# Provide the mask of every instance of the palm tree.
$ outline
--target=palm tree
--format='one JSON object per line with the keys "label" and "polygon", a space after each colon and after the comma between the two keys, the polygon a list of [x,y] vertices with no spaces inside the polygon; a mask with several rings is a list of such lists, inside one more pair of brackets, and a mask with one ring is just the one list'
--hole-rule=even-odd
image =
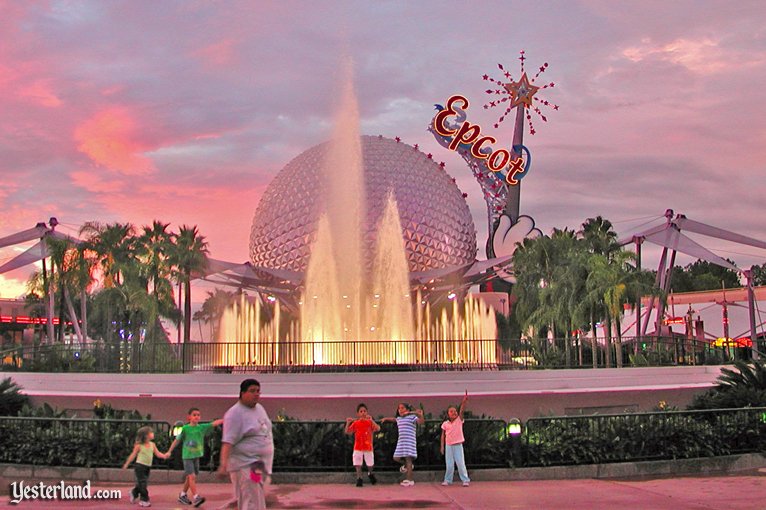
{"label": "palm tree", "polygon": [[739,360],[734,361],[734,370],[727,368],[721,368],[717,386],[719,390],[730,390],[738,388],[750,388],[758,390],[766,390],[766,366],[763,362],[755,360],[749,360],[747,361]]}
{"label": "palm tree", "polygon": [[216,341],[218,337],[218,333],[220,325],[220,320],[226,308],[231,305],[236,295],[232,292],[216,288],[213,292],[207,291],[208,296],[202,305],[201,309],[195,313],[193,318],[210,325],[210,335],[211,341]]}
{"label": "palm tree", "polygon": [[582,271],[582,259],[583,247],[576,237],[574,231],[555,229],[550,237],[544,236],[531,240],[526,240],[514,255],[514,267],[517,274],[517,283],[514,287],[514,293],[517,298],[516,311],[519,322],[524,330],[550,330],[556,337],[556,332],[564,332],[564,348],[566,365],[571,364],[571,343],[570,334],[573,322],[573,307],[582,291],[582,284],[577,280]]}
{"label": "palm tree", "polygon": [[[46,238],[52,265],[57,271],[53,273],[52,283],[54,287],[58,287],[62,294],[67,308],[68,313],[79,342],[83,343],[85,339],[79,324],[78,317],[75,311],[71,297],[72,292],[79,293],[81,289],[79,283],[78,264],[79,252],[71,241],[64,239],[55,238],[50,236]],[[63,319],[60,324],[60,330],[64,328]]]}
{"label": "palm tree", "polygon": [[16,416],[25,406],[29,404],[30,398],[22,392],[22,388],[9,377],[0,380],[0,416]]}
{"label": "palm tree", "polygon": [[593,253],[603,255],[610,259],[611,254],[619,250],[620,246],[617,241],[617,234],[614,232],[612,223],[599,215],[595,218],[589,218],[582,224],[581,229],[578,234],[585,242],[592,254]]}
{"label": "palm tree", "polygon": [[189,343],[190,337],[192,316],[191,311],[191,281],[193,274],[202,272],[206,269],[208,261],[208,244],[204,236],[200,235],[197,226],[190,227],[184,224],[174,238],[175,244],[169,258],[176,269],[176,278],[179,285],[183,284],[184,288],[184,335],[183,339],[184,343]]}
{"label": "palm tree", "polygon": [[[27,292],[24,298],[25,303],[24,308],[25,312],[33,319],[38,319],[47,318],[46,311],[46,306],[44,300],[46,284],[45,285],[41,271],[34,271],[28,279],[26,284]],[[33,342],[42,343],[44,328],[36,324],[33,327]],[[35,341],[34,336],[39,332],[39,337]]]}
{"label": "palm tree", "polygon": [[99,271],[102,279],[103,287],[110,288],[121,283],[124,271],[131,269],[131,260],[135,254],[135,247],[134,226],[129,223],[123,224],[117,223],[104,225],[98,222],[86,222],[80,230],[80,234],[85,236],[84,246],[87,256],[91,259],[93,267]]}
{"label": "palm tree", "polygon": [[[611,252],[610,259],[603,255],[594,254],[589,258],[590,270],[586,286],[590,294],[590,301],[602,304],[608,328],[614,326],[616,361],[617,368],[622,366],[622,348],[621,319],[625,305],[634,301],[636,296],[656,294],[655,287],[648,283],[644,273],[638,270],[630,262],[635,259],[635,254],[624,250],[620,250]],[[612,334],[607,334],[607,344],[610,340]],[[607,355],[607,367],[611,357]]]}
{"label": "palm tree", "polygon": [[[135,255],[135,245],[134,226],[129,223],[102,224],[98,222],[87,222],[80,228],[80,234],[85,236],[82,248],[91,268],[100,277],[102,288],[107,290],[119,287],[124,279],[124,274],[130,272],[137,272],[133,259]],[[106,341],[112,340],[112,332],[119,330],[112,326],[113,305],[117,305],[120,301],[115,298],[118,294],[109,293],[111,299],[99,300],[100,304],[107,306],[105,324]]]}
{"label": "palm tree", "polygon": [[[143,231],[137,241],[137,257],[140,262],[140,273],[142,278],[146,283],[146,290],[153,298],[157,312],[157,322],[160,316],[177,320],[180,315],[180,310],[175,306],[171,278],[173,274],[171,255],[175,247],[172,233],[167,231],[169,224],[154,220],[151,226],[144,226]],[[152,325],[150,329],[155,330],[159,325]],[[149,339],[155,338],[152,334]]]}

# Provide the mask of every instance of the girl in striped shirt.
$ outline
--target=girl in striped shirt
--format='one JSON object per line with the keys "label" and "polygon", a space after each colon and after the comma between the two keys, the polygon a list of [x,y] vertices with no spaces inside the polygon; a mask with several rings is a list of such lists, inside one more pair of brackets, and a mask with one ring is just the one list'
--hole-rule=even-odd
{"label": "girl in striped shirt", "polygon": [[388,421],[396,421],[398,429],[398,438],[393,460],[402,464],[400,471],[405,473],[405,479],[400,482],[400,485],[406,487],[414,485],[413,475],[414,461],[417,456],[416,436],[417,428],[417,424],[423,424],[425,421],[422,409],[413,411],[409,405],[404,403],[399,403],[397,410],[397,416],[394,418],[384,418],[381,423]]}

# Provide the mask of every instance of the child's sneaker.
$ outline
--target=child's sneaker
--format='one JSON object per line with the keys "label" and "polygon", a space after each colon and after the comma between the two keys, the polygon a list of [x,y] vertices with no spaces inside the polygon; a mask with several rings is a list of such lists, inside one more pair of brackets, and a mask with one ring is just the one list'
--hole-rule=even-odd
{"label": "child's sneaker", "polygon": [[205,498],[198,495],[196,495],[193,501],[193,505],[194,507],[198,507],[202,505],[206,500]]}
{"label": "child's sneaker", "polygon": [[374,474],[372,473],[368,473],[369,480],[372,485],[375,485],[377,482],[377,480]]}
{"label": "child's sneaker", "polygon": [[447,486],[451,485],[451,483],[445,480],[440,484],[443,486]]}
{"label": "child's sneaker", "polygon": [[470,485],[470,481],[464,481],[462,485],[465,487],[471,486]]}
{"label": "child's sneaker", "polygon": [[151,505],[150,501],[146,501],[142,500],[137,504],[141,507],[151,507]]}
{"label": "child's sneaker", "polygon": [[358,478],[356,482],[356,487],[363,487],[363,482],[362,478]]}
{"label": "child's sneaker", "polygon": [[180,493],[178,499],[179,502],[186,505],[190,505],[193,503],[192,502],[185,493]]}
{"label": "child's sneaker", "polygon": [[400,485],[404,487],[413,486],[415,485],[415,482],[411,480],[406,480],[406,479],[401,482],[400,481]]}

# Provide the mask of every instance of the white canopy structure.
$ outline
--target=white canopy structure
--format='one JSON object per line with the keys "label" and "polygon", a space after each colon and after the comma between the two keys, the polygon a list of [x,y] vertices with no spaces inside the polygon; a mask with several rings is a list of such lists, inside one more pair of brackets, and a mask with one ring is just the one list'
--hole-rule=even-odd
{"label": "white canopy structure", "polygon": [[[744,275],[747,283],[751,337],[754,358],[758,356],[756,348],[756,333],[752,269],[743,270],[704,247],[684,234],[685,231],[766,250],[766,242],[689,219],[683,214],[674,215],[672,208],[665,211],[666,223],[634,234],[628,239],[621,240],[620,244],[624,245],[633,242],[636,247],[639,263],[642,243],[647,242],[661,246],[663,249],[657,273],[657,285],[665,294],[669,290],[672,271],[677,251],[732,270]],[[655,300],[652,296],[643,323],[637,319],[637,337],[646,334],[650,313],[655,305]],[[664,314],[664,303],[660,300],[656,300],[656,331],[658,335]]]}

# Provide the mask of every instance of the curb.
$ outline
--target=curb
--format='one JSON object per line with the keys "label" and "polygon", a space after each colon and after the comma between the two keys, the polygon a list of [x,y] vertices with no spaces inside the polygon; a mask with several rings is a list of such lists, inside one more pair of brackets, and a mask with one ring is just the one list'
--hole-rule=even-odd
{"label": "curb", "polygon": [[[766,455],[759,453],[717,457],[589,465],[491,469],[472,470],[470,476],[473,481],[511,481],[632,478],[650,477],[726,475],[731,473],[766,468]],[[130,484],[134,482],[133,469],[65,467],[7,464],[0,464],[0,478],[4,488],[13,480],[39,481],[46,480],[89,480],[97,484],[101,482]],[[350,472],[278,472],[273,475],[273,484],[326,484],[347,483],[355,475]],[[183,470],[153,469],[151,475],[153,484],[183,484]],[[415,471],[415,480],[421,482],[437,482],[442,480],[444,473],[440,471]],[[228,478],[219,478],[214,472],[201,471],[198,478],[199,483],[230,483]],[[375,472],[380,481],[393,483],[399,480],[399,473],[387,471]]]}

